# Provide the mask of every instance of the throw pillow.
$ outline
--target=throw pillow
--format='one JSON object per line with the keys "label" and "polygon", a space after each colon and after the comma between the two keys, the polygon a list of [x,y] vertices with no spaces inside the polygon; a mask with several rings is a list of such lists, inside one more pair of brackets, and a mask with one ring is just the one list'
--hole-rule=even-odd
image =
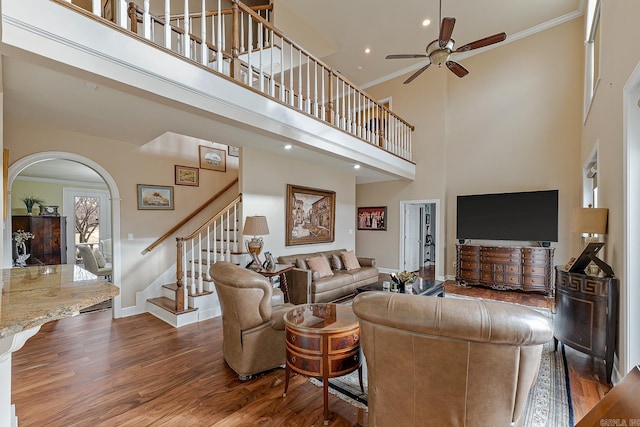
{"label": "throw pillow", "polygon": [[331,262],[333,271],[334,270],[341,270],[343,269],[343,265],[342,261],[340,257],[334,254],[334,255],[331,256]]}
{"label": "throw pillow", "polygon": [[308,267],[304,259],[300,258],[299,257],[296,261],[296,267],[302,269],[308,269]]}
{"label": "throw pillow", "polygon": [[341,252],[341,257],[344,264],[346,270],[352,270],[356,269],[361,268],[361,267],[357,258],[353,250],[349,251]]}
{"label": "throw pillow", "polygon": [[333,273],[326,257],[324,256],[319,256],[306,259],[306,262],[311,269],[315,272],[317,271],[319,275],[319,278],[333,276]]}
{"label": "throw pillow", "polygon": [[97,266],[100,268],[104,268],[105,266],[105,260],[103,254],[97,250],[94,250],[94,256],[96,260]]}

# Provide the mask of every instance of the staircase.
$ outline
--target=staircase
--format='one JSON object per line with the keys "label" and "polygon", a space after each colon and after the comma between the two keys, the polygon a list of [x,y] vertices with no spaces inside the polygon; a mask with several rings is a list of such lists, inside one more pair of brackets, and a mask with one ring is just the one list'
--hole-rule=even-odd
{"label": "staircase", "polygon": [[218,261],[227,261],[240,265],[246,262],[247,255],[242,249],[239,226],[242,195],[240,195],[189,236],[176,238],[177,250],[176,267],[176,282],[163,285],[160,297],[148,299],[146,306],[148,312],[174,326],[178,327],[215,317],[221,314],[218,300],[213,282],[208,273],[211,265]]}

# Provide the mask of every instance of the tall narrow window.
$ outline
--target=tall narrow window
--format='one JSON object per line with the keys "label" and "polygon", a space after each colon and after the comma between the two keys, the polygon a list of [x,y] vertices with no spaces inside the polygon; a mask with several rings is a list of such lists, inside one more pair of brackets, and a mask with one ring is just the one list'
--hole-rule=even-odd
{"label": "tall narrow window", "polygon": [[75,197],[74,203],[75,223],[75,243],[99,243],[100,239],[100,198],[96,197]]}

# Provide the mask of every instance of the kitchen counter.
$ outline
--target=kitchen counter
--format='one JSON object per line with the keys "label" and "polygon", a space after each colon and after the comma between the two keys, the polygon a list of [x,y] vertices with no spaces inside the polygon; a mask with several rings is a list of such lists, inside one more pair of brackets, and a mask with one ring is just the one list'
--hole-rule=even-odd
{"label": "kitchen counter", "polygon": [[81,309],[101,302],[118,295],[119,289],[114,285],[75,265],[48,265],[22,268],[2,269],[0,283],[0,339],[43,324],[50,321],[77,315]]}

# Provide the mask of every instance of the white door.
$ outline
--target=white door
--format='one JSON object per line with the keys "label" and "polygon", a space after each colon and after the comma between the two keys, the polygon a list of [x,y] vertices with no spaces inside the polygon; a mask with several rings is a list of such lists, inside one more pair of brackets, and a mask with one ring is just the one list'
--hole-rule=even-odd
{"label": "white door", "polygon": [[[90,189],[70,188],[63,188],[63,201],[64,211],[67,218],[67,263],[74,264],[76,259],[76,244],[82,240],[87,243],[90,243],[95,250],[99,247],[99,241],[106,239],[111,237],[111,214],[110,216],[111,209],[108,191]],[[87,204],[92,204],[93,213],[91,214],[94,225],[89,225],[82,223],[83,219],[76,217],[76,207],[82,200]],[[86,234],[82,239],[79,239],[80,231]]]}
{"label": "white door", "polygon": [[404,269],[408,271],[417,271],[420,267],[420,258],[422,241],[421,236],[421,230],[420,226],[421,222],[421,206],[412,204],[405,207],[404,229],[405,233],[404,238],[404,254],[405,262]]}

